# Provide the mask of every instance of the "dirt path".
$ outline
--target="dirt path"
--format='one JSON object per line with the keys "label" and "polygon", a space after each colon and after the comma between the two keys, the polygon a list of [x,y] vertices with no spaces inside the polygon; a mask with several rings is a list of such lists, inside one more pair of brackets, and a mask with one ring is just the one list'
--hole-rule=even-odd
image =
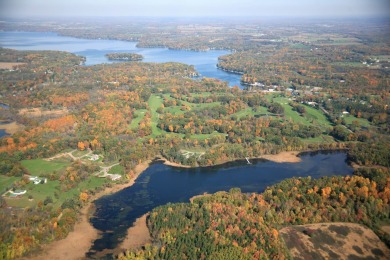
{"label": "dirt path", "polygon": [[73,160],[77,160],[82,158],[85,157],[86,157],[92,154],[92,150],[89,149],[87,154],[85,154],[79,157],[74,156],[73,153],[74,152],[78,150],[73,150],[69,152],[63,153],[58,154],[49,158],[44,159],[44,160],[49,161],[56,159],[61,157],[68,156]]}
{"label": "dirt path", "polygon": [[98,175],[103,174],[104,177],[110,174],[108,174],[108,173],[111,168],[117,165],[119,165],[119,163],[115,163],[115,164],[108,166],[100,166],[101,170],[102,171],[100,171],[94,175]]}
{"label": "dirt path", "polygon": [[74,157],[72,153],[76,151],[77,150],[72,150],[72,151],[65,153],[56,154],[56,155],[49,158],[43,159],[47,161],[52,161],[52,160],[66,156],[70,156],[74,161],[76,158],[77,157]]}

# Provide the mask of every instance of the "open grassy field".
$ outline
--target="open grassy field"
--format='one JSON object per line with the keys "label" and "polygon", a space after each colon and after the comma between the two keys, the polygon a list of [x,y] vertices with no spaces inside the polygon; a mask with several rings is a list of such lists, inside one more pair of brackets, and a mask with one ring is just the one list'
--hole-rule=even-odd
{"label": "open grassy field", "polygon": [[112,167],[109,171],[110,174],[117,174],[124,175],[125,171],[124,172],[124,167],[120,165],[116,165]]}
{"label": "open grassy field", "polygon": [[11,185],[17,180],[21,178],[16,177],[9,177],[1,175],[0,176],[0,194],[3,194],[7,189],[11,187]]}
{"label": "open grassy field", "polygon": [[[98,178],[94,176],[90,176],[89,178],[79,183],[73,188],[70,189],[65,192],[62,189],[60,181],[52,181],[48,180],[46,184],[38,184],[36,185],[31,182],[21,189],[25,189],[28,192],[19,198],[13,198],[5,197],[7,204],[12,207],[22,207],[22,208],[35,206],[39,201],[43,202],[48,197],[52,198],[53,203],[53,207],[60,207],[64,201],[70,199],[74,197],[78,197],[81,192],[88,189],[93,189],[97,187],[101,187],[105,183],[110,181],[105,178]],[[12,179],[12,182],[20,178],[13,177],[9,179],[9,183]],[[28,199],[31,195],[32,199]]]}
{"label": "open grassy field", "polygon": [[55,172],[53,171],[59,172],[61,171],[70,164],[69,162],[55,161],[48,161],[41,159],[35,159],[33,160],[25,160],[21,161],[21,164],[28,170],[30,174],[35,176],[39,176],[43,174],[49,174]]}

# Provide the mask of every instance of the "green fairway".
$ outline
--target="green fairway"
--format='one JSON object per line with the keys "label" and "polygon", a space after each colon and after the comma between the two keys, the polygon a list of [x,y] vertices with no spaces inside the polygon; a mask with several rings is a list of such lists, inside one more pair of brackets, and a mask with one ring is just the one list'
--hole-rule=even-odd
{"label": "green fairway", "polygon": [[190,139],[204,140],[210,138],[214,136],[220,136],[218,135],[225,137],[225,134],[222,134],[215,131],[216,132],[214,132],[210,134],[197,134],[191,135]]}
{"label": "green fairway", "polygon": [[147,111],[146,109],[140,109],[136,111],[135,110],[135,115],[136,113],[137,117],[132,119],[130,126],[130,129],[136,129],[139,125],[140,121],[144,118],[144,116]]}
{"label": "green fairway", "polygon": [[334,141],[333,137],[325,135],[320,135],[320,136],[313,138],[302,139],[301,137],[301,140],[305,143],[310,144],[321,143],[325,143],[334,142]]}
{"label": "green fairway", "polygon": [[[352,115],[344,115],[343,118],[345,121],[347,125],[357,124],[359,126],[364,127],[368,127],[370,126],[370,122],[367,119],[363,118],[358,118]],[[356,121],[355,122],[355,123],[352,122]]]}
{"label": "green fairway", "polygon": [[64,168],[70,164],[70,163],[66,162],[52,161],[48,161],[41,159],[35,159],[33,160],[25,160],[21,161],[21,164],[28,170],[31,175],[35,175],[38,176],[44,174],[49,174],[54,172],[55,171],[59,172],[63,170]]}
{"label": "green fairway", "polygon": [[320,125],[324,127],[332,127],[332,124],[324,114],[323,112],[315,108],[305,105],[306,112],[305,115],[306,119],[313,123],[315,125]]}
{"label": "green fairway", "polygon": [[156,95],[152,94],[154,95],[151,95],[148,101],[149,106],[151,113],[151,123],[152,133],[152,137],[155,137],[164,133],[162,130],[157,127],[157,124],[159,119],[159,115],[156,110],[163,104],[163,101],[160,96]]}
{"label": "green fairway", "polygon": [[175,106],[171,106],[173,107],[167,107],[164,109],[164,113],[169,113],[175,115],[183,114],[187,111],[182,110],[181,107]]}
{"label": "green fairway", "polygon": [[280,103],[283,107],[284,109],[284,113],[287,120],[291,119],[292,120],[297,123],[300,123],[304,125],[309,125],[311,124],[305,117],[301,116],[298,112],[294,111],[290,105],[289,104],[289,100],[286,98],[280,97],[278,97],[273,99],[274,100],[272,101]]}

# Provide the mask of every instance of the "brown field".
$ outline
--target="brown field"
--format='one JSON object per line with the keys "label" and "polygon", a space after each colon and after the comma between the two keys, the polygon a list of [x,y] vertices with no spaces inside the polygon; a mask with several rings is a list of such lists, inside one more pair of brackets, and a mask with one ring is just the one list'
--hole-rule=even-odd
{"label": "brown field", "polygon": [[9,62],[0,62],[0,69],[6,69],[11,70],[15,68],[13,67],[17,67],[25,65],[26,63]]}
{"label": "brown field", "polygon": [[301,162],[301,158],[299,157],[298,156],[300,152],[296,151],[292,151],[288,152],[283,152],[273,155],[264,155],[259,158],[261,158],[269,160],[274,162],[281,163],[294,163]]}
{"label": "brown field", "polygon": [[40,108],[33,108],[29,109],[25,108],[19,111],[19,115],[24,115],[28,117],[32,117],[49,116],[60,116],[65,115],[69,113],[68,109],[64,108],[63,109],[47,110],[43,110]]}
{"label": "brown field", "polygon": [[23,129],[24,127],[24,126],[15,122],[9,122],[11,123],[2,124],[0,125],[0,129],[5,129],[5,132],[8,134],[12,135],[17,132]]}
{"label": "brown field", "polygon": [[321,223],[314,224],[294,226],[283,228],[280,232],[288,248],[293,259],[380,259],[389,259],[386,257],[390,256],[390,250],[378,237],[373,231],[359,224],[345,223]]}

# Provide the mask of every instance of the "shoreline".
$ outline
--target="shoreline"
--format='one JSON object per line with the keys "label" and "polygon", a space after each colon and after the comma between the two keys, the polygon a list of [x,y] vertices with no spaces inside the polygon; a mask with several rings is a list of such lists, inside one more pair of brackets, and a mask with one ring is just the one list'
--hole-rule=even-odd
{"label": "shoreline", "polygon": [[[248,158],[249,160],[258,159],[264,159],[272,162],[279,163],[298,163],[302,161],[302,160],[299,156],[299,154],[303,153],[308,151],[285,151],[277,154],[273,154],[261,155],[262,156]],[[195,166],[195,167],[174,162],[172,162],[163,157],[159,157],[158,156],[157,161],[162,161],[164,165],[181,168],[188,168],[209,167],[221,165],[230,162],[240,160],[245,160],[245,159],[223,160],[225,161],[218,162],[212,165],[204,166]]]}
{"label": "shoreline", "polygon": [[[93,209],[93,202],[102,197],[119,191],[126,188],[131,187],[139,176],[144,171],[155,161],[162,161],[165,165],[182,168],[194,168],[194,167],[171,162],[161,157],[157,157],[153,160],[148,160],[136,166],[134,170],[135,174],[127,183],[115,184],[93,195],[85,206],[81,208],[79,221],[75,225],[73,231],[70,232],[66,238],[42,246],[43,251],[37,255],[20,258],[23,259],[31,259],[35,260],[42,259],[52,259],[55,257],[62,259],[85,259],[85,255],[89,250],[93,244],[94,240],[98,239],[100,235],[100,231],[94,228],[89,220]],[[148,213],[134,221],[133,226],[127,230],[127,237],[113,250],[116,252],[121,252],[123,248],[128,249],[134,249],[144,245],[151,241],[146,238],[145,227],[148,232],[146,220]],[[277,154],[264,155],[247,159],[263,159],[278,163],[296,163],[301,162],[301,158],[297,155],[306,151],[290,151],[286,152],[281,152]],[[137,241],[133,241],[135,234],[139,234],[139,229],[143,230],[142,233],[144,239],[136,237]],[[220,165],[231,161],[230,159],[213,165]],[[201,194],[190,199],[190,201],[199,196],[210,195],[208,194]],[[76,242],[81,238],[83,242]],[[71,249],[68,245],[72,245]]]}
{"label": "shoreline", "polygon": [[3,129],[8,135],[12,135],[19,131],[23,130],[24,128],[24,126],[22,125],[17,123],[16,121],[11,121],[13,122],[0,122],[0,129]]}
{"label": "shoreline", "polygon": [[147,224],[147,217],[149,216],[150,212],[148,212],[139,218],[138,217],[134,223],[133,223],[132,227],[128,228],[126,238],[116,247],[115,251],[122,252],[135,249],[140,248],[148,243],[152,241]]}
{"label": "shoreline", "polygon": [[52,242],[48,244],[42,245],[42,250],[39,254],[31,256],[26,256],[20,259],[39,260],[46,259],[50,260],[55,258],[62,259],[86,259],[85,255],[94,243],[92,242],[99,238],[100,234],[99,230],[95,229],[89,220],[93,210],[93,202],[102,197],[119,191],[133,185],[138,177],[144,170],[148,168],[152,161],[148,160],[137,165],[134,170],[135,174],[129,181],[123,184],[115,184],[111,187],[109,187],[93,195],[87,204],[80,209],[79,219],[76,223],[72,231],[63,239]]}

